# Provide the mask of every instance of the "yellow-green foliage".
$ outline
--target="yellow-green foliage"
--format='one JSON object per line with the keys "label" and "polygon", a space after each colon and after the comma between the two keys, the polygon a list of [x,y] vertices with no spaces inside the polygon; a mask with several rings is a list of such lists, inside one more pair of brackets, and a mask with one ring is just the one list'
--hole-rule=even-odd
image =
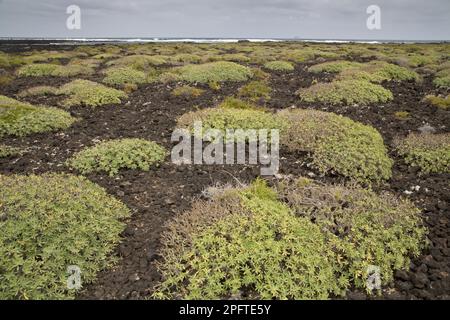
{"label": "yellow-green foliage", "polygon": [[294,65],[291,63],[287,61],[272,61],[264,64],[264,67],[267,69],[275,71],[293,71],[294,69]]}
{"label": "yellow-green foliage", "polygon": [[419,80],[419,75],[415,72],[407,68],[399,66],[382,61],[372,61],[368,63],[361,64],[357,67],[348,68],[343,70],[338,74],[337,79],[347,79],[366,80],[372,82],[379,83],[386,80],[402,81],[409,80]]}
{"label": "yellow-green foliage", "polygon": [[362,104],[383,103],[393,99],[393,93],[379,85],[363,80],[341,80],[328,83],[321,83],[313,85],[308,88],[302,88],[297,92],[303,102],[318,102],[329,103],[334,105],[341,104],[345,104],[349,105],[356,104]]}
{"label": "yellow-green foliage", "polygon": [[423,173],[450,173],[450,134],[416,134],[412,133],[405,138],[396,140],[395,143],[398,153],[404,157],[406,163],[410,165],[419,167]]}
{"label": "yellow-green foliage", "polygon": [[12,76],[5,74],[0,74],[0,87],[3,86],[5,86],[11,83],[14,79]]}
{"label": "yellow-green foliage", "polygon": [[9,145],[0,144],[0,158],[8,157],[13,156],[21,155],[22,154],[22,150],[19,148],[8,146]]}
{"label": "yellow-green foliage", "polygon": [[367,289],[368,266],[375,265],[380,267],[382,284],[388,284],[392,279],[394,270],[409,267],[409,255],[417,256],[425,243],[425,230],[422,226],[418,209],[411,203],[388,194],[378,195],[371,191],[356,187],[323,185],[304,178],[292,181],[282,181],[275,190],[270,188],[260,179],[248,187],[225,189],[213,195],[209,201],[195,200],[191,210],[176,217],[166,225],[166,230],[162,235],[161,261],[157,266],[162,275],[162,281],[156,288],[153,297],[158,298],[195,299],[327,299],[331,295],[341,296],[352,286]]}
{"label": "yellow-green foliage", "polygon": [[281,136],[281,143],[294,151],[300,150],[311,153],[313,167],[324,173],[334,172],[357,181],[368,183],[377,182],[389,179],[392,174],[391,170],[393,163],[389,157],[382,137],[378,131],[372,127],[355,122],[348,118],[331,113],[312,110],[284,110],[278,115],[289,125],[287,129],[283,130]]}
{"label": "yellow-green foliage", "polygon": [[17,66],[21,65],[25,63],[23,59],[21,57],[4,53],[0,51],[0,68],[13,68]]}
{"label": "yellow-green foliage", "polygon": [[311,66],[308,70],[309,72],[318,73],[323,72],[334,73],[338,73],[344,70],[352,68],[359,68],[361,65],[361,63],[342,60],[343,61],[337,61],[327,62]]}
{"label": "yellow-green foliage", "polygon": [[446,95],[448,96],[445,98],[438,96],[431,95],[427,95],[425,98],[425,101],[440,108],[445,109],[443,110],[449,109],[450,105],[450,95]]}
{"label": "yellow-green foliage", "polygon": [[16,73],[20,76],[26,76],[33,77],[46,76],[65,77],[69,77],[79,75],[91,75],[94,71],[91,65],[87,64],[86,65],[77,63],[65,65],[47,64],[42,63],[40,64],[30,64],[22,66]]}
{"label": "yellow-green foliage", "polygon": [[105,190],[84,178],[62,174],[46,174],[41,176],[32,175],[28,176],[0,176],[0,271],[0,299],[65,299],[74,298],[77,290],[69,290],[67,286],[69,274],[66,269],[73,264],[81,269],[81,280],[84,285],[94,280],[97,272],[110,266],[116,260],[109,255],[120,240],[119,234],[125,228],[121,220],[130,215],[129,210],[120,202],[107,194]]}
{"label": "yellow-green foliage", "polygon": [[76,119],[70,116],[70,114],[57,108],[50,107],[36,106],[18,101],[8,97],[0,95],[0,136],[10,135],[23,136],[28,134],[52,131],[68,128]]}
{"label": "yellow-green foliage", "polygon": [[437,73],[434,80],[433,81],[434,84],[438,87],[450,88],[450,68],[449,68],[441,70]]}
{"label": "yellow-green foliage", "polygon": [[18,93],[19,98],[20,97],[37,96],[55,95],[58,93],[57,88],[50,86],[35,86],[37,87],[33,87],[26,89],[25,89]]}
{"label": "yellow-green foliage", "polygon": [[232,97],[227,97],[223,102],[219,104],[218,108],[231,109],[257,109],[259,108],[255,105],[247,101],[242,100]]}
{"label": "yellow-green foliage", "polygon": [[193,97],[197,97],[201,96],[204,92],[204,90],[190,86],[186,85],[182,86],[180,86],[175,88],[172,92],[172,93],[174,96]]}
{"label": "yellow-green foliage", "polygon": [[[164,280],[153,295],[157,298],[212,299],[235,297],[240,298],[240,291],[247,289],[251,299],[326,299],[330,293],[339,294],[339,285],[336,281],[332,251],[327,246],[325,236],[318,227],[307,219],[295,217],[287,206],[276,200],[276,194],[261,182],[257,182],[253,186],[228,195],[228,199],[214,199],[212,203],[195,203],[193,209],[175,220],[163,236],[163,247],[162,254],[164,261],[159,266]],[[203,214],[208,216],[202,223],[197,220]],[[191,225],[187,234],[183,234],[187,224]]]}
{"label": "yellow-green foliage", "polygon": [[220,62],[214,62],[197,65],[187,65],[176,70],[179,75],[181,80],[193,83],[195,82],[202,83],[236,81],[245,81],[252,77],[253,74],[250,68],[231,62],[218,61]]}
{"label": "yellow-green foliage", "polygon": [[108,69],[104,72],[106,76],[103,80],[105,84],[117,86],[123,86],[127,84],[142,84],[147,82],[147,78],[146,74],[142,71],[136,70],[132,68],[128,67],[114,67]]}
{"label": "yellow-green foliage", "polygon": [[182,54],[176,54],[175,56],[171,57],[170,58],[170,62],[173,63],[181,63],[185,64],[190,63],[199,63],[202,61],[202,57],[198,55],[194,54],[184,53],[180,53]]}
{"label": "yellow-green foliage", "polygon": [[245,85],[239,89],[238,93],[239,97],[250,100],[250,101],[255,102],[259,101],[260,100],[266,101],[270,100],[270,95],[272,91],[272,89],[268,86],[266,82],[262,81],[251,81],[251,82]]}
{"label": "yellow-green foliage", "polygon": [[397,111],[399,112],[395,112],[395,117],[401,120],[404,120],[409,118],[410,113],[406,111]]}
{"label": "yellow-green foliage", "polygon": [[167,63],[167,57],[160,56],[138,55],[131,55],[127,56],[114,60],[110,61],[106,64],[109,66],[116,66],[129,67],[138,70],[142,71],[146,71],[150,69],[154,66],[158,66]]}
{"label": "yellow-green foliage", "polygon": [[127,96],[124,92],[116,89],[107,87],[98,83],[87,80],[78,79],[64,85],[58,89],[57,93],[70,96],[62,102],[62,105],[67,107],[79,105],[94,107],[110,104],[120,104],[122,99],[126,98]]}
{"label": "yellow-green foliage", "polygon": [[145,171],[149,170],[151,166],[156,166],[163,161],[166,155],[166,150],[155,142],[138,139],[129,139],[123,139],[106,141],[85,149],[75,154],[72,158],[67,161],[68,165],[84,174],[95,172],[105,172],[112,176],[118,174],[120,169],[137,169]]}
{"label": "yellow-green foliage", "polygon": [[195,122],[200,121],[202,124],[203,134],[210,129],[215,129],[220,130],[223,136],[226,141],[235,139],[239,141],[250,139],[252,137],[247,137],[244,132],[240,133],[236,132],[234,137],[228,136],[226,130],[231,129],[235,130],[240,129],[244,130],[251,129],[259,130],[260,129],[280,129],[285,126],[282,120],[277,118],[273,114],[259,110],[248,109],[244,108],[210,108],[187,113],[178,118],[177,123],[179,128],[184,128],[189,130],[195,134],[194,128]]}
{"label": "yellow-green foliage", "polygon": [[409,201],[387,193],[377,195],[373,191],[355,186],[325,185],[303,178],[288,182],[283,182],[278,186],[279,198],[285,201],[298,217],[305,218],[314,222],[326,235],[328,242],[334,252],[341,283],[352,284],[357,287],[370,290],[367,286],[367,271],[369,266],[376,266],[380,268],[380,276],[382,285],[388,285],[393,279],[393,270],[409,268],[409,256],[418,256],[426,244],[425,239],[426,230],[420,218],[420,211]]}

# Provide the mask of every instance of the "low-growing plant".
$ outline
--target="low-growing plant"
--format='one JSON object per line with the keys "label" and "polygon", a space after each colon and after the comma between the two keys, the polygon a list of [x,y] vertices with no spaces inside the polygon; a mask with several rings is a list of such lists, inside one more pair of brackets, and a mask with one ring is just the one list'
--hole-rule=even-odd
{"label": "low-growing plant", "polygon": [[146,74],[142,71],[137,70],[127,67],[114,67],[106,70],[104,72],[106,76],[103,80],[103,83],[114,86],[118,86],[122,87],[128,84],[136,85],[145,83],[147,82],[147,78]]}
{"label": "low-growing plant", "polygon": [[264,67],[267,69],[275,71],[293,71],[294,69],[294,65],[291,63],[287,61],[272,61],[264,64]]}
{"label": "low-growing plant", "polygon": [[270,100],[271,96],[270,95],[272,91],[272,89],[268,86],[266,82],[262,81],[251,81],[251,82],[247,84],[240,88],[238,92],[238,96],[242,98],[247,99],[253,102],[256,102],[261,100],[266,101]]}
{"label": "low-growing plant", "polygon": [[38,133],[65,129],[72,125],[76,120],[67,112],[57,108],[40,106],[36,106],[26,103],[4,96],[0,96],[0,136],[11,135],[18,136],[22,136],[33,133]]}
{"label": "low-growing plant", "polygon": [[204,92],[204,90],[194,87],[186,85],[182,86],[180,86],[175,88],[172,92],[172,93],[174,96],[193,97],[197,97],[201,96]]}
{"label": "low-growing plant", "polygon": [[250,68],[231,62],[220,61],[218,62],[214,62],[197,65],[186,65],[176,70],[181,80],[193,83],[197,82],[199,83],[219,82],[235,81],[233,82],[245,81],[251,78],[253,74]]}
{"label": "low-growing plant", "polygon": [[435,78],[433,81],[433,82],[437,87],[450,88],[450,68],[446,69],[444,69],[435,74]]}
{"label": "low-growing plant", "polygon": [[40,64],[30,64],[22,66],[17,72],[18,76],[33,77],[47,76],[62,77],[69,77],[79,75],[89,75],[94,72],[93,68],[88,64],[81,64],[77,63],[65,65],[49,64],[42,63]]}
{"label": "low-growing plant", "polygon": [[253,110],[258,109],[258,107],[250,102],[239,99],[232,97],[226,97],[223,102],[219,104],[218,108],[229,109],[248,109]]}
{"label": "low-growing plant", "polygon": [[423,173],[450,173],[450,134],[419,134],[411,133],[405,138],[397,138],[394,143],[399,154],[404,157],[406,163],[410,165],[419,167]]}
{"label": "low-growing plant", "polygon": [[81,284],[85,285],[94,280],[97,272],[111,265],[116,259],[110,254],[120,240],[119,234],[125,228],[122,220],[130,215],[128,208],[120,202],[107,194],[105,190],[84,178],[63,174],[47,174],[40,176],[33,175],[27,176],[16,175],[8,176],[0,176],[0,230],[0,299],[64,299],[73,298],[78,290],[68,288],[68,266],[77,266],[81,272]]}
{"label": "low-growing plant", "polygon": [[327,103],[335,105],[340,104],[345,104],[349,105],[356,104],[362,104],[383,103],[392,100],[393,96],[392,92],[379,85],[363,80],[341,80],[328,83],[321,83],[313,85],[308,88],[302,88],[297,92],[303,102],[318,102]]}
{"label": "low-growing plant", "polygon": [[391,170],[393,163],[389,157],[382,137],[378,131],[372,127],[355,122],[348,118],[331,113],[313,110],[284,110],[277,115],[289,126],[282,131],[281,138],[281,143],[293,151],[302,151],[310,153],[312,160],[312,165],[322,173],[336,173],[363,183],[379,182],[389,179],[392,174]]}
{"label": "low-growing plant", "polygon": [[14,79],[13,77],[7,74],[1,74],[0,72],[0,87],[3,86],[9,85]]}
{"label": "low-growing plant", "polygon": [[128,169],[148,171],[150,167],[159,165],[164,159],[167,153],[165,149],[154,142],[141,139],[120,139],[102,142],[92,147],[83,150],[77,153],[67,161],[67,165],[77,170],[83,174],[94,172],[105,172],[112,176],[118,174],[120,169]]}
{"label": "low-growing plant", "polygon": [[168,58],[163,56],[138,55],[132,55],[128,56],[122,57],[121,58],[107,62],[106,65],[111,66],[129,67],[138,70],[143,71],[147,71],[155,66],[163,65],[168,62]]}
{"label": "low-growing plant", "polygon": [[58,93],[58,89],[54,87],[50,86],[35,86],[21,91],[18,93],[18,97],[38,96],[42,96],[57,95]]}
{"label": "low-growing plant", "polygon": [[450,95],[446,95],[448,96],[445,98],[438,96],[431,95],[427,95],[425,98],[425,101],[440,108],[445,110],[450,108]]}
{"label": "low-growing plant", "polygon": [[326,62],[314,65],[308,68],[309,73],[310,72],[317,73],[323,72],[332,73],[339,73],[347,69],[356,68],[360,68],[362,64],[361,63],[342,60],[343,61],[336,61]]}
{"label": "low-growing plant", "polygon": [[22,154],[23,152],[23,150],[19,148],[8,146],[9,145],[0,144],[0,158],[2,158],[14,156],[18,156]]}
{"label": "low-growing plant", "polygon": [[356,67],[352,67],[341,70],[335,79],[342,80],[352,79],[357,80],[364,80],[372,82],[379,83],[386,80],[391,81],[401,81],[412,80],[419,81],[420,77],[417,73],[407,68],[392,64],[382,61],[371,61],[371,62],[360,64]]}
{"label": "low-growing plant", "polygon": [[125,92],[112,88],[107,87],[101,84],[87,80],[78,79],[64,85],[57,90],[57,94],[69,95],[61,104],[67,107],[82,105],[83,106],[95,107],[110,104],[120,104],[122,99],[126,98],[127,96]]}

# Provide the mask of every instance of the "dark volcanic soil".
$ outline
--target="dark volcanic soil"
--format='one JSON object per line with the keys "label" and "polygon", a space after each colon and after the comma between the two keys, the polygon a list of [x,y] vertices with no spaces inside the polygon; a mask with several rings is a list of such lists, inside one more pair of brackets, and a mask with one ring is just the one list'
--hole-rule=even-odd
{"label": "dark volcanic soil", "polygon": [[[378,188],[411,198],[422,209],[426,224],[429,228],[430,247],[418,258],[412,261],[410,271],[397,271],[395,283],[384,289],[381,298],[436,299],[450,299],[450,174],[419,175],[417,169],[406,166],[392,149],[392,138],[397,135],[405,135],[427,123],[440,132],[449,132],[450,113],[422,102],[424,95],[437,92],[428,77],[421,83],[387,83],[383,85],[393,91],[395,100],[382,106],[354,106],[340,107],[316,104],[302,105],[294,94],[301,87],[308,87],[316,76],[306,72],[306,65],[298,65],[293,73],[273,73],[270,83],[274,91],[268,107],[279,109],[293,106],[332,111],[373,126],[379,130],[390,148],[392,158],[396,161],[393,180]],[[148,297],[159,277],[154,265],[155,260],[159,259],[158,252],[159,237],[165,222],[176,214],[189,208],[193,198],[198,196],[205,187],[218,182],[251,181],[259,175],[259,168],[250,166],[195,166],[191,165],[175,166],[168,158],[163,165],[148,172],[126,170],[114,178],[101,174],[92,174],[87,177],[102,186],[111,194],[123,201],[134,212],[123,235],[124,240],[115,253],[121,258],[116,266],[99,274],[96,282],[87,286],[79,295],[79,299],[140,299]],[[27,173],[40,173],[49,171],[70,172],[64,165],[66,159],[84,147],[93,145],[98,140],[127,137],[136,137],[154,140],[171,150],[170,136],[175,126],[176,117],[197,107],[214,106],[226,96],[236,93],[239,85],[224,85],[219,91],[208,90],[203,96],[193,99],[175,98],[170,93],[174,86],[162,85],[150,85],[142,86],[120,105],[105,106],[93,109],[79,107],[70,109],[71,113],[82,119],[64,132],[34,135],[23,138],[3,138],[2,143],[28,148],[29,152],[19,158],[0,159],[0,174]],[[60,85],[69,79],[36,79],[17,79],[8,86],[0,88],[0,93],[12,97],[20,90],[40,84]],[[289,153],[281,149],[282,159],[280,173],[300,175],[312,174],[309,169],[301,165],[304,156]],[[28,100],[34,103],[54,105],[57,100],[45,97],[37,100],[32,98]],[[411,116],[405,120],[398,120],[393,113],[398,111],[409,111]],[[348,299],[366,299],[365,294],[356,291],[348,293]],[[325,182],[341,181],[340,177],[318,177]],[[322,74],[318,80],[327,81],[333,77]]]}

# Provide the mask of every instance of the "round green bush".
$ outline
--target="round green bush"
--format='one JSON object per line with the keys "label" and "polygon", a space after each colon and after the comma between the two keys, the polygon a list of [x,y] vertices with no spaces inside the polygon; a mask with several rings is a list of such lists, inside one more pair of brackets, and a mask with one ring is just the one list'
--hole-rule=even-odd
{"label": "round green bush", "polygon": [[105,73],[106,77],[103,79],[103,83],[110,85],[121,86],[128,84],[142,84],[147,82],[147,78],[144,72],[127,67],[122,67],[120,68],[111,68],[106,70]]}
{"label": "round green bush", "polygon": [[287,110],[280,112],[278,116],[282,118],[289,126],[281,133],[281,143],[293,151],[305,151],[311,154],[313,166],[322,173],[337,173],[360,182],[378,182],[389,179],[392,174],[393,161],[389,157],[382,136],[375,128],[356,122],[348,118],[331,113],[313,110],[298,110]]}
{"label": "round green bush", "polygon": [[235,82],[249,80],[253,75],[251,69],[233,62],[218,61],[220,62],[214,62],[197,65],[187,65],[179,68],[175,71],[179,74],[181,80],[193,83],[197,82],[200,83],[208,83],[232,81]]}
{"label": "round green bush", "polygon": [[68,128],[77,120],[68,113],[68,112],[52,107],[35,106],[27,103],[24,103],[8,97],[0,95],[0,137],[6,135],[23,136],[29,134],[53,131]]}
{"label": "round green bush", "polygon": [[287,61],[272,61],[265,64],[264,65],[265,68],[270,70],[277,71],[293,71],[294,69],[294,68],[293,64]]}
{"label": "round green bush", "polygon": [[321,83],[313,85],[308,88],[302,88],[297,92],[303,102],[317,102],[328,103],[333,105],[344,104],[348,105],[359,104],[365,104],[382,103],[387,102],[393,99],[393,93],[379,85],[363,80],[341,80],[328,83]]}
{"label": "round green bush", "polygon": [[120,139],[102,142],[92,147],[83,150],[75,154],[66,162],[69,166],[79,171],[83,174],[94,172],[105,172],[112,176],[118,174],[119,170],[124,168],[133,169],[138,169],[148,171],[152,165],[157,165],[163,161],[166,155],[166,150],[155,142],[139,139]]}
{"label": "round green bush", "polygon": [[11,176],[0,176],[0,263],[0,299],[65,299],[74,297],[76,290],[69,290],[67,284],[69,275],[67,271],[68,266],[78,266],[81,271],[81,285],[94,281],[97,272],[111,265],[116,259],[109,255],[120,240],[119,234],[125,228],[121,220],[129,216],[130,212],[122,203],[107,194],[105,190],[83,178],[64,174],[46,174],[41,176],[32,175],[28,176],[15,175]]}

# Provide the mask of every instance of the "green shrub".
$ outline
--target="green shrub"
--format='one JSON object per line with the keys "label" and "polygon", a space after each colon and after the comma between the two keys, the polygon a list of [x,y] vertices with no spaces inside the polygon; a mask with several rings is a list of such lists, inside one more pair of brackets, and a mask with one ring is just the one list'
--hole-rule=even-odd
{"label": "green shrub", "polygon": [[18,136],[22,136],[33,133],[53,131],[67,128],[74,123],[76,119],[70,116],[70,114],[57,108],[39,106],[35,106],[27,103],[24,103],[8,97],[0,95],[0,136],[11,135]]}
{"label": "green shrub", "polygon": [[437,73],[433,82],[437,87],[450,88],[450,68],[446,69],[444,69],[442,70]]}
{"label": "green shrub", "polygon": [[396,139],[395,144],[399,154],[404,157],[406,163],[410,165],[419,167],[423,173],[450,173],[450,134],[416,134],[412,133],[405,138],[401,139]]}
{"label": "green shrub", "polygon": [[25,62],[22,57],[14,55],[7,54],[0,51],[0,68],[13,68],[21,65],[25,63]]}
{"label": "green shrub", "polygon": [[318,102],[329,103],[334,105],[341,104],[345,104],[349,105],[356,104],[362,104],[383,103],[393,99],[393,94],[388,90],[379,85],[362,80],[342,80],[329,83],[321,83],[313,85],[308,88],[302,88],[297,92],[302,100],[306,102]]}
{"label": "green shrub", "polygon": [[425,101],[440,108],[445,110],[450,108],[450,95],[446,95],[448,96],[445,98],[438,96],[431,95],[427,95],[425,98]]}
{"label": "green shrub", "polygon": [[202,61],[202,57],[198,55],[194,54],[184,53],[180,54],[178,54],[170,58],[170,61],[173,63],[199,63]]}
{"label": "green shrub", "polygon": [[223,102],[219,104],[218,108],[229,109],[252,109],[254,110],[259,108],[255,105],[246,101],[241,100],[233,97],[226,97]]}
{"label": "green shrub", "polygon": [[420,79],[419,75],[415,72],[407,68],[388,63],[383,61],[372,61],[368,63],[361,64],[357,67],[348,68],[343,70],[338,74],[337,79],[342,80],[352,80],[350,79],[359,80],[364,80],[372,82],[379,83],[386,80],[391,81],[400,81],[413,80],[417,81]]}
{"label": "green shrub", "polygon": [[287,206],[277,201],[275,192],[260,183],[251,187],[235,192],[224,199],[215,199],[211,202],[196,202],[192,210],[175,220],[163,236],[163,261],[159,266],[164,280],[153,295],[157,298],[197,299],[241,298],[241,292],[245,291],[249,299],[326,299],[330,293],[339,293],[339,287],[334,272],[333,252],[327,247],[324,235],[319,228],[306,219],[295,217]]}
{"label": "green shrub", "polygon": [[2,144],[0,144],[0,158],[3,158],[13,156],[17,156],[22,154],[24,152],[19,148],[17,148]]}
{"label": "green shrub", "polygon": [[0,283],[0,299],[61,299],[74,298],[76,291],[67,289],[68,276],[67,267],[73,265],[80,267],[82,286],[94,280],[97,272],[110,266],[115,259],[110,254],[119,241],[119,235],[125,226],[120,220],[130,215],[129,211],[124,205],[107,194],[105,190],[83,178],[62,174],[47,174],[40,176],[33,175],[27,176],[0,176],[0,230]]}
{"label": "green shrub", "polygon": [[25,89],[18,93],[19,98],[20,97],[37,96],[43,96],[54,95],[58,94],[58,89],[54,87],[50,86],[35,86],[37,87],[33,87],[26,89]]}
{"label": "green shrub", "polygon": [[116,89],[107,87],[98,83],[87,80],[78,79],[64,85],[57,90],[58,94],[68,95],[69,97],[62,102],[62,105],[67,107],[80,105],[94,107],[110,104],[120,104],[122,99],[126,98],[127,96],[124,92]]}
{"label": "green shrub", "polygon": [[267,69],[275,71],[292,71],[294,70],[294,66],[292,63],[285,61],[270,61],[272,62],[268,62],[263,66]]}
{"label": "green shrub", "polygon": [[256,102],[262,99],[262,100],[267,101],[271,99],[270,95],[272,91],[272,89],[268,86],[266,82],[262,81],[251,81],[251,82],[245,85],[239,89],[238,93],[239,97],[247,99],[253,102]]}
{"label": "green shrub", "polygon": [[147,71],[155,66],[163,65],[163,64],[167,63],[167,58],[162,56],[137,55],[129,55],[131,56],[126,56],[118,59],[107,62],[106,65],[111,66],[116,66],[127,67],[138,70],[143,71]]}
{"label": "green shrub", "polygon": [[326,234],[328,243],[333,249],[336,261],[339,265],[337,269],[343,283],[352,284],[358,288],[365,288],[369,294],[371,290],[367,286],[367,271],[370,266],[380,267],[380,276],[382,285],[388,285],[393,279],[394,270],[409,268],[410,256],[417,257],[426,244],[425,235],[426,231],[421,220],[420,211],[410,202],[387,193],[379,195],[370,190],[355,186],[327,185],[321,184],[305,178],[301,178],[293,181],[283,182],[278,186],[279,198],[287,203],[297,216],[313,221]]}
{"label": "green shrub", "polygon": [[201,96],[204,92],[204,90],[190,86],[184,85],[185,86],[180,86],[175,88],[172,92],[173,95],[176,96],[193,97],[197,97]]}
{"label": "green shrub", "polygon": [[18,76],[33,77],[45,76],[64,77],[69,77],[79,75],[89,75],[94,72],[93,68],[87,64],[86,65],[80,64],[56,65],[58,64],[29,64],[21,67],[17,72]]}
{"label": "green shrub", "polygon": [[231,129],[235,130],[240,129],[244,130],[251,129],[259,130],[260,129],[280,129],[285,126],[282,121],[270,113],[259,110],[230,108],[209,108],[201,110],[187,113],[178,118],[177,123],[178,128],[184,128],[194,133],[194,126],[195,122],[200,121],[202,122],[202,128],[204,133],[210,129],[216,129],[221,131],[226,142],[229,139],[234,139],[240,141],[250,139],[243,134],[245,136],[241,136],[238,131],[235,134],[235,138],[227,136],[226,129]]}
{"label": "green shrub", "polygon": [[106,76],[103,80],[103,83],[110,85],[117,86],[123,86],[127,84],[142,84],[147,82],[147,78],[144,72],[127,67],[114,67],[108,69],[104,72]]}
{"label": "green shrub", "polygon": [[75,154],[72,158],[67,161],[67,165],[79,171],[83,174],[94,172],[105,172],[112,176],[118,174],[119,170],[124,168],[148,171],[152,165],[159,165],[164,159],[166,155],[166,150],[154,142],[140,139],[120,139],[118,140],[112,140],[100,143],[92,147],[83,150]]}
{"label": "green shrub", "polygon": [[322,72],[333,73],[339,73],[347,69],[353,68],[357,68],[361,67],[362,64],[357,62],[352,62],[343,60],[341,61],[337,61],[327,62],[311,66],[308,70],[309,72],[318,73]]}
{"label": "green shrub", "polygon": [[195,82],[202,83],[217,82],[236,81],[245,81],[252,77],[253,74],[250,68],[231,62],[218,61],[220,62],[215,62],[196,65],[187,65],[176,70],[179,75],[181,80],[193,83]]}
{"label": "green shrub", "polygon": [[284,129],[281,134],[281,143],[293,151],[303,151],[311,154],[313,166],[322,173],[336,173],[364,183],[377,182],[389,179],[392,174],[391,170],[393,163],[389,157],[382,137],[377,130],[372,127],[355,122],[348,118],[331,113],[313,110],[298,110],[284,110],[277,115],[288,124],[288,128]]}

